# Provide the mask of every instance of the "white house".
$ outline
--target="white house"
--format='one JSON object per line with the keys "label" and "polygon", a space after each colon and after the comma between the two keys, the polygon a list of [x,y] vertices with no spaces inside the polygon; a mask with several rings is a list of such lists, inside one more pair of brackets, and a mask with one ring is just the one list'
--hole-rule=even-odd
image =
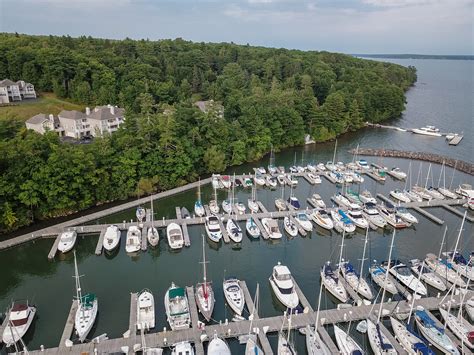
{"label": "white house", "polygon": [[105,133],[111,134],[117,130],[124,121],[124,109],[111,105],[101,106],[95,107],[93,111],[91,112],[90,108],[86,107],[86,116],[88,121],[90,125],[90,131],[93,136],[101,136]]}
{"label": "white house", "polygon": [[15,83],[18,85],[22,99],[30,99],[38,97],[36,95],[36,93],[34,87],[34,85],[30,83],[28,83],[22,80],[18,81]]}
{"label": "white house", "polygon": [[18,84],[8,79],[3,79],[5,80],[0,81],[0,103],[9,103],[15,101],[21,101],[22,99],[20,91]]}
{"label": "white house", "polygon": [[64,135],[68,137],[79,139],[91,135],[91,127],[88,121],[87,117],[84,113],[74,110],[71,111],[63,110],[58,115],[60,125],[64,130]]}
{"label": "white house", "polygon": [[45,114],[39,114],[32,117],[26,121],[26,125],[27,129],[31,129],[41,134],[43,134],[48,131],[56,131],[61,137],[64,133],[64,129],[60,126],[59,119],[52,114],[47,115]]}

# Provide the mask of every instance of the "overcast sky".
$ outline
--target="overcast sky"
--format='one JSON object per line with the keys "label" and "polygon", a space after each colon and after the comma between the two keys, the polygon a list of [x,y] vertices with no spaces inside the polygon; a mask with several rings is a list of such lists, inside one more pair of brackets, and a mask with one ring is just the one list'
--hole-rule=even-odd
{"label": "overcast sky", "polygon": [[127,37],[156,39],[181,37],[188,40],[210,42],[229,42],[276,47],[333,51],[349,53],[409,53],[432,54],[474,54],[473,31],[474,15],[473,0],[249,0],[167,0],[0,0],[0,31],[34,34],[46,34],[79,36],[84,35],[119,39]]}

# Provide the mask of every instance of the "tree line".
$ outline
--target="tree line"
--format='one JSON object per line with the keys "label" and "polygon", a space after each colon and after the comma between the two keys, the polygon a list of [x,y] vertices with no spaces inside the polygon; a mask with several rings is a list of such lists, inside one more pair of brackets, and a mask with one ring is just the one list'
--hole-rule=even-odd
{"label": "tree line", "polygon": [[[35,220],[63,215],[106,202],[170,188],[194,180],[201,174],[224,171],[225,167],[259,159],[273,147],[277,150],[303,143],[306,133],[317,141],[324,141],[363,126],[365,121],[378,122],[399,116],[405,107],[404,93],[416,80],[416,68],[361,59],[342,54],[257,47],[227,43],[212,44],[175,40],[117,40],[9,34],[0,34],[0,77],[32,82],[39,91],[52,91],[58,96],[91,106],[112,103],[126,108],[126,122],[117,133],[95,140],[89,145],[64,144],[52,131],[42,136],[26,129],[14,116],[0,121],[0,230],[7,231],[26,225]],[[217,104],[206,113],[200,111],[194,104],[198,100],[213,100],[224,105],[224,116],[220,115]]]}

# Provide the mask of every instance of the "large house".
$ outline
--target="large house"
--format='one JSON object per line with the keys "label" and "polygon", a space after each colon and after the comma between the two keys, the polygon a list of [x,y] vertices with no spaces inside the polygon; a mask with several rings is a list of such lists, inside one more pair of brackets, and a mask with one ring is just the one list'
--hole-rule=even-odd
{"label": "large house", "polygon": [[36,98],[36,93],[33,84],[20,80],[21,81],[14,82],[8,79],[3,79],[5,80],[0,81],[0,104],[9,103],[25,99]]}
{"label": "large house", "polygon": [[79,111],[73,110],[70,111],[66,110],[62,110],[58,115],[60,125],[64,130],[65,136],[74,138],[79,139],[84,137],[91,136],[91,132],[90,125],[85,114]]}
{"label": "large house", "polygon": [[26,121],[26,127],[35,131],[41,134],[43,134],[48,131],[53,131],[58,132],[59,135],[63,135],[64,129],[60,126],[58,117],[51,114],[47,115],[43,114],[39,114],[32,117]]}
{"label": "large house", "polygon": [[106,132],[111,134],[117,130],[124,120],[124,109],[116,107],[111,105],[105,106],[98,106],[91,112],[89,108],[86,108],[86,113],[87,119],[90,124],[91,130],[93,136],[98,136],[102,135]]}

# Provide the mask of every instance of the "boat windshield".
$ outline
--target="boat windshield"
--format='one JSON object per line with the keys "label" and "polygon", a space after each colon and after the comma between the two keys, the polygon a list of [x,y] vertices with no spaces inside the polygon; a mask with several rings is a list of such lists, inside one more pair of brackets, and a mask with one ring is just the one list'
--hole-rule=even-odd
{"label": "boat windshield", "polygon": [[302,221],[308,221],[308,218],[306,214],[304,213],[299,213],[297,216],[298,219]]}
{"label": "boat windshield", "polygon": [[400,274],[404,276],[410,276],[412,275],[408,267],[404,265],[400,265],[402,266],[397,266],[395,270]]}
{"label": "boat windshield", "polygon": [[276,279],[280,281],[284,281],[291,280],[291,275],[289,274],[276,274]]}

